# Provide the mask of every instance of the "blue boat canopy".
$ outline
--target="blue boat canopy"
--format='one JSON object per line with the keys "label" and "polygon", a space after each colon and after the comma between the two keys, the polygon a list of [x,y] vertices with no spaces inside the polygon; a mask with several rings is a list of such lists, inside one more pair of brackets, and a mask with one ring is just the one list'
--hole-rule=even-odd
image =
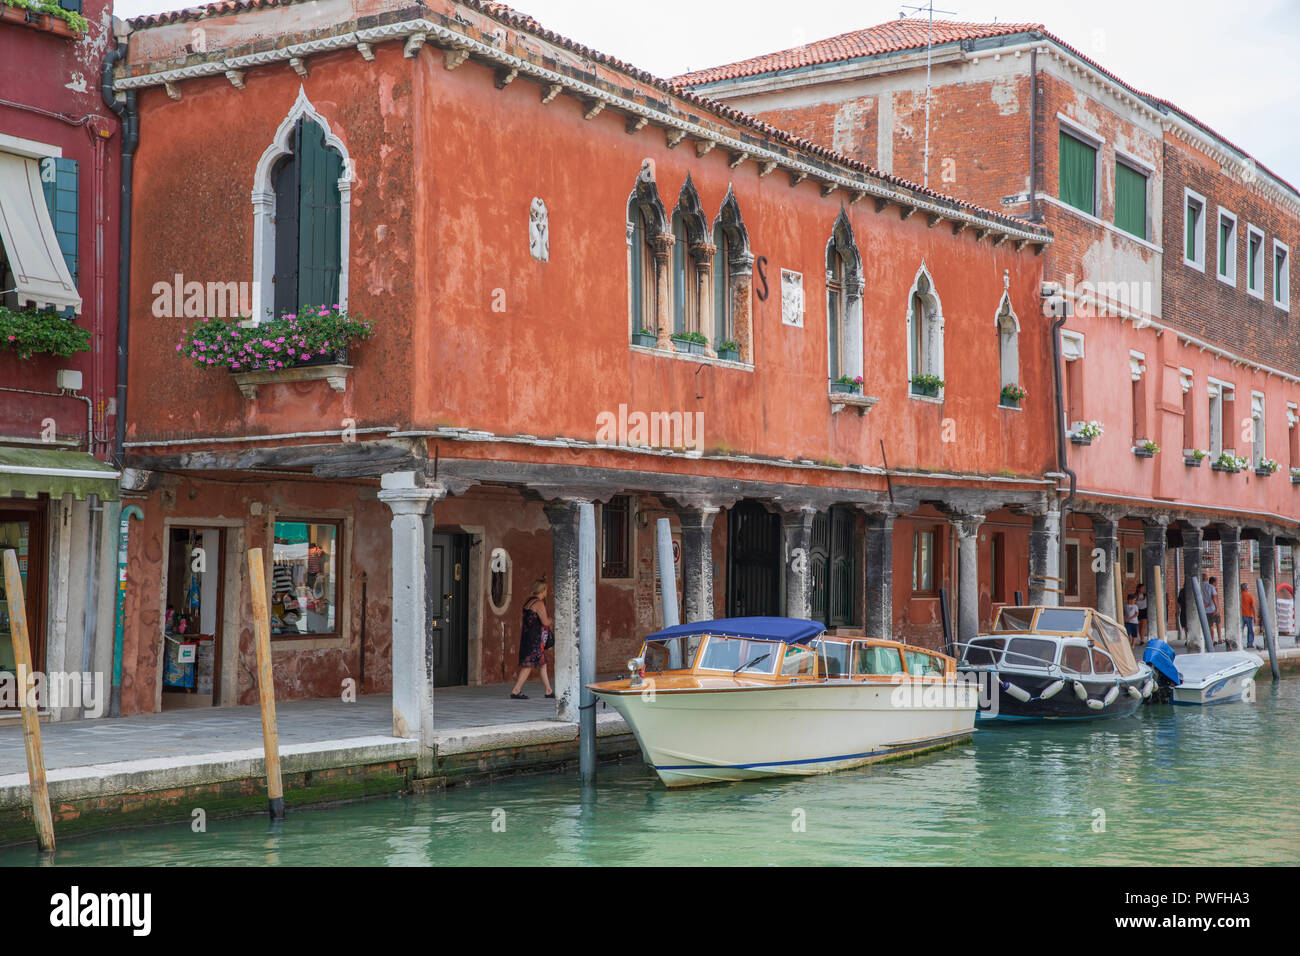
{"label": "blue boat canopy", "polygon": [[825,632],[825,625],[812,620],[780,617],[759,617],[755,616],[710,620],[677,625],[651,634],[645,639],[654,640],[700,634],[708,634],[764,640],[779,641],[789,644],[803,644],[816,638]]}

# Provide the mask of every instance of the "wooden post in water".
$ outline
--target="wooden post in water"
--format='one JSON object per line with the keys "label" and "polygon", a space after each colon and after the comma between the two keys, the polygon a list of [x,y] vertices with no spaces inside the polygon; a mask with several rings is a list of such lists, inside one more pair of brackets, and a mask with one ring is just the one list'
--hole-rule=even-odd
{"label": "wooden post in water", "polygon": [[1117,562],[1114,568],[1114,587],[1116,594],[1116,619],[1120,626],[1126,629],[1125,610],[1126,595],[1123,580],[1123,575],[1122,566]]}
{"label": "wooden post in water", "polygon": [[251,548],[248,557],[254,621],[258,684],[264,742],[270,817],[274,819],[282,819],[285,813],[278,745],[273,673],[270,644],[270,626],[262,548]]}
{"label": "wooden post in water", "polygon": [[1256,582],[1259,599],[1259,614],[1260,622],[1269,655],[1271,673],[1274,681],[1280,680],[1280,673],[1276,650],[1276,623],[1275,616],[1270,618],[1270,611],[1275,611],[1275,605],[1270,605],[1267,592],[1263,578],[1258,578]]}
{"label": "wooden post in water", "polygon": [[[1164,589],[1163,568],[1155,565],[1152,569],[1154,587],[1148,595],[1148,628],[1150,640],[1150,629],[1153,623],[1157,629],[1156,637],[1163,641],[1167,641],[1166,620],[1166,606],[1167,596]],[[1154,620],[1151,619],[1154,611]]]}
{"label": "wooden post in water", "polygon": [[3,556],[3,569],[15,664],[27,763],[29,772],[29,787],[39,850],[49,853],[55,851],[55,840],[46,772],[37,711],[37,702],[29,699],[28,680],[31,673],[31,661],[24,589],[16,551],[5,550]]}

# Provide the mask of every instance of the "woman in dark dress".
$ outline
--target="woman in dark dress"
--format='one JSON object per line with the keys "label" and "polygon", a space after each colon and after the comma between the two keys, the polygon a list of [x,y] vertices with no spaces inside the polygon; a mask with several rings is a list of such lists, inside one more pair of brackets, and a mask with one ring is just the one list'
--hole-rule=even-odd
{"label": "woman in dark dress", "polygon": [[545,697],[553,699],[554,695],[546,670],[545,646],[547,637],[551,632],[552,623],[545,606],[548,587],[544,579],[538,579],[532,586],[531,595],[523,606],[519,655],[519,665],[520,669],[516,683],[510,695],[512,699],[528,699],[522,689],[532,670],[536,668],[545,689]]}

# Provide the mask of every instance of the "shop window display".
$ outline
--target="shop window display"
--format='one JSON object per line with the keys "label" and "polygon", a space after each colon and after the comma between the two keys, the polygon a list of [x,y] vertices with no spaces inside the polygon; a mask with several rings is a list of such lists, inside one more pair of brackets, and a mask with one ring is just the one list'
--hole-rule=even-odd
{"label": "shop window display", "polygon": [[338,562],[340,531],[338,524],[286,520],[276,521],[272,581],[271,625],[273,635],[284,637],[330,636],[338,633],[337,609],[338,601]]}

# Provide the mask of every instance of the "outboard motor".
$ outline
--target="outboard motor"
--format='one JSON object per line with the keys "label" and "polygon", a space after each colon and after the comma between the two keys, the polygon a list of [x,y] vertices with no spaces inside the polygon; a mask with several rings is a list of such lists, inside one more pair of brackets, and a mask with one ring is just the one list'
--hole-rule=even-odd
{"label": "outboard motor", "polygon": [[1163,703],[1170,701],[1173,688],[1181,683],[1182,679],[1174,662],[1176,652],[1166,641],[1156,638],[1151,638],[1146,645],[1143,655],[1143,662],[1151,666],[1156,675],[1157,687],[1148,700]]}

